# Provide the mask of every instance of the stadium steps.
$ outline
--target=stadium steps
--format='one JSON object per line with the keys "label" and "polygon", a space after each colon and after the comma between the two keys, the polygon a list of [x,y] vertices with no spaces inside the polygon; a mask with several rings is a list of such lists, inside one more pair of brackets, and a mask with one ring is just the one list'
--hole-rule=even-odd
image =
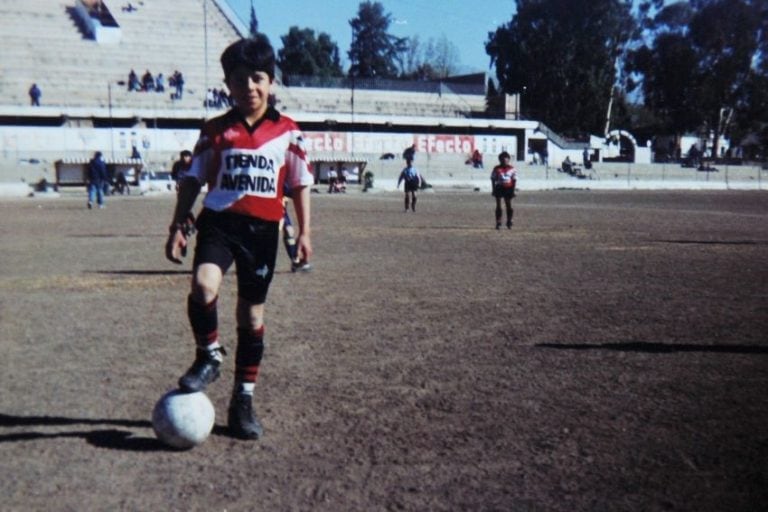
{"label": "stadium steps", "polygon": [[[188,107],[198,109],[202,106],[207,87],[222,87],[218,58],[222,47],[239,37],[235,29],[213,3],[208,4],[208,85],[206,81],[205,43],[202,5],[198,0],[145,1],[138,11],[126,13],[119,9],[124,2],[105,2],[122,28],[122,40],[119,44],[102,45],[90,39],[84,38],[69,12],[74,2],[61,0],[0,0],[0,26],[4,35],[4,50],[1,63],[0,96],[4,102],[16,105],[29,105],[28,88],[34,82],[42,88],[42,104],[68,106],[107,106],[108,83],[127,82],[128,71],[133,68],[140,77],[148,68],[155,77],[160,71],[166,76],[166,94],[147,93],[121,96],[117,85],[113,86],[113,106],[171,108]],[[168,79],[176,68],[185,76],[185,98],[180,102],[170,101]]]}

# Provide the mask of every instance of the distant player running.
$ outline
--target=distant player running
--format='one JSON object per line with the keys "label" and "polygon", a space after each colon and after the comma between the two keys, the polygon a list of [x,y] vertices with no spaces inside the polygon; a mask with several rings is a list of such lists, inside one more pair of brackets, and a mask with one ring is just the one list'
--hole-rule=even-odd
{"label": "distant player running", "polygon": [[296,240],[295,232],[287,206],[288,200],[291,194],[289,189],[286,186],[285,194],[283,198],[284,210],[284,215],[281,221],[281,229],[283,237],[283,244],[287,254],[291,262],[291,272],[311,272],[312,266],[306,258],[302,260],[299,256]]}
{"label": "distant player running", "polygon": [[397,184],[397,188],[399,188],[401,182],[404,182],[404,191],[405,195],[404,200],[404,204],[406,213],[410,209],[415,212],[417,198],[416,193],[419,189],[422,183],[422,178],[417,169],[412,164],[412,159],[406,159],[406,166],[400,174]]}
{"label": "distant player running", "polygon": [[492,194],[496,201],[495,217],[496,223],[495,227],[497,230],[501,228],[502,216],[502,200],[504,201],[506,212],[506,228],[511,229],[513,222],[513,217],[514,211],[511,205],[511,201],[515,196],[517,177],[516,169],[510,164],[510,156],[508,152],[504,151],[498,155],[500,164],[494,167],[490,177],[492,185]]}
{"label": "distant player running", "polygon": [[224,349],[219,339],[217,302],[224,275],[234,262],[237,270],[237,346],[235,354],[235,378],[229,407],[228,424],[231,433],[238,438],[255,439],[262,435],[263,429],[253,410],[252,397],[264,350],[264,305],[274,272],[279,242],[279,223],[284,214],[283,185],[291,187],[298,230],[296,241],[299,257],[306,260],[311,256],[309,186],[314,182],[303,147],[302,135],[296,123],[270,106],[268,100],[275,69],[275,53],[267,37],[260,34],[251,39],[243,39],[229,46],[220,57],[225,79],[235,104],[232,110],[205,123],[195,148],[191,167],[181,182],[165,251],[169,260],[179,264],[182,250],[188,244],[183,225],[204,183],[209,186],[198,221],[191,290],[187,300],[188,315],[196,343],[196,359],[189,369],[179,380],[179,388],[189,392],[200,391],[219,377]]}

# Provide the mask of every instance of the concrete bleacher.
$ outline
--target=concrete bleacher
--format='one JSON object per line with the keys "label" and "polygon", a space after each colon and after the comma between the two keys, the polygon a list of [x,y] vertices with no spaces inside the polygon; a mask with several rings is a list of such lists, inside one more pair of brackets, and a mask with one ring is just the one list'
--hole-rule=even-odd
{"label": "concrete bleacher", "polygon": [[[117,44],[101,44],[84,33],[75,13],[76,0],[0,0],[0,27],[4,36],[4,46],[0,68],[0,105],[29,106],[28,88],[35,82],[42,90],[41,105],[69,108],[201,110],[207,88],[221,88],[224,84],[219,62],[220,51],[239,36],[244,27],[236,27],[222,10],[223,2],[201,2],[197,0],[139,0],[132,2],[139,9],[124,13],[122,0],[105,0],[104,3],[118,23],[121,36]],[[407,116],[466,117],[485,110],[485,97],[481,94],[457,94],[446,88],[443,94],[358,89],[354,91],[355,101],[354,110],[359,113]],[[274,89],[280,111],[295,112],[344,113],[352,111],[351,90],[338,88],[284,87],[278,83]],[[127,78],[131,68],[141,77],[147,69],[155,76],[162,71],[166,80],[166,91],[162,93],[127,92]],[[175,70],[181,71],[186,79],[182,101],[172,100],[168,79]]]}
{"label": "concrete bleacher", "polygon": [[481,94],[462,94],[448,93],[444,94],[362,89],[357,90],[334,88],[302,87],[287,87],[278,85],[275,90],[279,109],[288,112],[309,112],[348,113],[352,111],[352,100],[354,96],[354,109],[357,113],[402,116],[451,117],[469,117],[474,112],[483,112],[485,108],[485,96]]}
{"label": "concrete bleacher", "polygon": [[[132,12],[123,12],[121,7],[125,2],[109,0],[105,3],[120,26],[121,38],[118,44],[101,44],[83,34],[74,13],[75,0],[0,0],[0,25],[5,40],[0,68],[0,103],[14,105],[29,105],[28,89],[33,81],[42,88],[41,104],[68,107],[108,107],[110,93],[112,107],[148,108],[201,108],[207,88],[223,86],[218,59],[221,49],[239,37],[238,31],[214,2],[208,2],[205,16],[202,2],[195,0],[144,0],[131,2],[139,8]],[[126,82],[131,68],[140,76],[148,69],[155,76],[162,71],[166,78],[166,93],[128,93],[127,88],[117,82]],[[180,102],[171,100],[167,80],[175,69],[181,71],[185,78],[185,96]]]}
{"label": "concrete bleacher", "polygon": [[[122,127],[143,124],[144,134],[152,128],[150,120],[179,120],[179,130],[168,136],[172,143],[160,144],[153,138],[152,150],[142,152],[151,164],[164,169],[178,153],[182,129],[190,130],[195,121],[217,114],[216,110],[207,111],[203,104],[207,89],[223,87],[219,56],[223,48],[242,35],[244,28],[231,19],[218,0],[130,0],[139,10],[125,13],[121,8],[128,0],[104,0],[122,31],[118,43],[99,43],[84,33],[74,13],[77,0],[0,0],[0,32],[5,37],[0,62],[0,114],[7,119],[23,119],[21,126],[46,126],[52,131],[73,127],[71,138],[82,137],[75,144],[61,136],[62,143],[54,146],[50,138],[28,135],[12,121],[13,134],[0,141],[0,182],[52,180],[53,161],[61,158],[88,157],[94,149],[86,142],[98,128],[105,132],[106,118],[120,120]],[[332,121],[340,126],[355,124],[370,132],[432,133],[441,126],[449,133],[490,133],[522,137],[524,132],[534,130],[521,121],[514,126],[493,120],[478,120],[479,126],[473,126],[471,118],[485,117],[486,99],[483,94],[459,94],[447,85],[437,93],[341,88],[287,87],[277,83],[274,89],[279,109],[300,120],[301,116],[319,132],[321,123]],[[724,169],[717,173],[702,173],[673,166],[613,164],[597,164],[594,179],[581,180],[543,167],[516,162],[521,171],[521,187],[570,188],[631,187],[659,181],[671,186],[678,182],[699,183],[703,186],[762,185],[763,171],[748,167]],[[464,163],[468,155],[419,153],[417,165],[428,181],[488,186],[493,157],[486,155],[486,169],[476,170]],[[128,92],[126,83],[131,68],[140,76],[148,69],[156,76],[161,71],[166,79],[166,93]],[[393,183],[402,168],[402,160],[380,160],[381,153],[361,155],[382,183]],[[168,80],[175,69],[185,76],[185,90],[183,100],[172,100]],[[33,82],[42,87],[41,107],[29,107],[28,89]],[[19,149],[24,139],[44,139],[45,147],[35,147],[33,151]],[[75,133],[78,126],[87,127],[90,119],[94,129],[84,135]],[[565,147],[555,134],[542,131],[556,146]],[[118,154],[130,149],[114,144]],[[117,133],[109,136],[114,143],[120,140]]]}

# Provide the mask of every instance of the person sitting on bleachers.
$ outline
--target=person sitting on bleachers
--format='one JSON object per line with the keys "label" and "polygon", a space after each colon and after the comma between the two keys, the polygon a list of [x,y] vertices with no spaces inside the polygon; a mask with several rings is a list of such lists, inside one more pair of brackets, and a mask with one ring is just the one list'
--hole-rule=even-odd
{"label": "person sitting on bleachers", "polygon": [[143,90],[149,92],[154,91],[155,81],[153,76],[149,70],[146,71],[142,78],[142,86]]}
{"label": "person sitting on bleachers", "polygon": [[218,101],[221,107],[228,108],[232,106],[229,96],[224,88],[218,90]]}
{"label": "person sitting on bleachers", "polygon": [[140,83],[137,75],[132,68],[128,76],[128,91],[141,91],[141,83]]}
{"label": "person sitting on bleachers", "polygon": [[165,79],[163,74],[162,72],[157,75],[157,76],[155,80],[155,90],[156,92],[161,93],[165,91]]}
{"label": "person sitting on bleachers", "polygon": [[568,155],[562,163],[562,171],[572,175],[574,171],[573,169],[573,165]]}

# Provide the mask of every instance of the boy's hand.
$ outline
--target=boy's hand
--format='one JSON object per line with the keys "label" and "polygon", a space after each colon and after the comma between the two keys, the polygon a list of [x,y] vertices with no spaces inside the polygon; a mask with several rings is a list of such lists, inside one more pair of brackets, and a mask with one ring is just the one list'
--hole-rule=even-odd
{"label": "boy's hand", "polygon": [[171,226],[165,248],[165,254],[167,259],[172,262],[180,265],[182,262],[181,258],[186,256],[187,240],[183,229],[179,226]]}
{"label": "boy's hand", "polygon": [[297,244],[298,254],[301,261],[310,261],[312,256],[313,252],[311,241],[309,234],[300,234],[297,240]]}

